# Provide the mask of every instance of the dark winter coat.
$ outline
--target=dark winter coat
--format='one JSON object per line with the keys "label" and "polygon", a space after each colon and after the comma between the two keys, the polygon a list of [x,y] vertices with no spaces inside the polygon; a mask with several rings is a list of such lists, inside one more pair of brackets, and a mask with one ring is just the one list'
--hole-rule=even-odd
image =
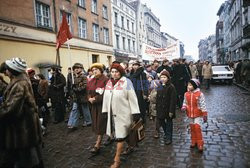
{"label": "dark winter coat", "polygon": [[[5,89],[6,91],[7,83],[4,81],[2,81],[4,80],[0,78],[0,97],[2,97],[4,93]],[[0,75],[0,77],[1,77],[1,76]]]}
{"label": "dark winter coat", "polygon": [[58,102],[62,102],[66,99],[65,98],[64,88],[66,84],[66,80],[63,74],[59,73],[58,73],[54,75],[53,75],[51,79],[51,84],[49,88],[49,96],[52,100],[52,104],[54,102],[60,101]]}
{"label": "dark winter coat", "polygon": [[87,77],[82,73],[78,75],[79,76],[74,75],[74,83],[72,87],[73,93],[73,101],[79,103],[79,104],[83,104],[88,102],[87,97]]}
{"label": "dark winter coat", "polygon": [[173,115],[172,119],[175,118],[176,115],[175,114],[177,97],[176,92],[174,85],[170,82],[169,82],[165,85],[160,85],[157,89],[156,104],[157,118],[162,119],[170,119],[169,114],[169,113],[173,113]]}
{"label": "dark winter coat", "polygon": [[47,102],[48,98],[48,90],[49,86],[48,85],[48,81],[45,79],[39,81],[38,90],[39,95],[41,96],[43,100]]}
{"label": "dark winter coat", "polygon": [[26,149],[37,146],[41,143],[41,130],[40,123],[38,115],[38,110],[35,101],[30,81],[26,74],[20,74],[11,80],[9,84],[6,89],[4,96],[4,100],[0,107],[0,149],[3,150],[22,149],[26,148]]}
{"label": "dark winter coat", "polygon": [[178,64],[180,65],[174,65],[173,68],[173,73],[172,82],[176,89],[178,95],[184,95],[184,94],[186,91],[186,82],[188,75],[184,65]]}
{"label": "dark winter coat", "polygon": [[139,106],[141,113],[144,113],[146,110],[146,101],[143,97],[143,92],[145,96],[148,97],[148,88],[149,86],[147,78],[145,73],[143,67],[139,67],[136,72],[131,72],[130,78],[133,84],[134,90],[135,90],[138,101]]}
{"label": "dark winter coat", "polygon": [[103,75],[98,78],[95,78],[89,79],[87,86],[87,94],[88,99],[91,98],[95,97],[95,100],[92,105],[91,103],[90,106],[91,113],[92,119],[92,126],[93,132],[94,132],[98,135],[102,135],[106,133],[107,118],[107,114],[103,114],[102,112],[103,94],[97,93],[96,90],[97,88],[101,88],[103,89],[103,93],[107,82],[108,82],[108,78],[105,75],[101,74]]}

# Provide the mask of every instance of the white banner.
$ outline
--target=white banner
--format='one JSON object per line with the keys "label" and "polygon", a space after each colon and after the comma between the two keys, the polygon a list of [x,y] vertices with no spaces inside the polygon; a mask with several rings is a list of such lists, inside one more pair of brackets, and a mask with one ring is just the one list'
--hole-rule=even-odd
{"label": "white banner", "polygon": [[156,60],[161,61],[165,59],[172,60],[178,58],[180,58],[180,44],[178,40],[176,43],[171,45],[166,48],[156,48],[151,46],[144,43],[142,47],[142,59],[145,60],[151,61]]}

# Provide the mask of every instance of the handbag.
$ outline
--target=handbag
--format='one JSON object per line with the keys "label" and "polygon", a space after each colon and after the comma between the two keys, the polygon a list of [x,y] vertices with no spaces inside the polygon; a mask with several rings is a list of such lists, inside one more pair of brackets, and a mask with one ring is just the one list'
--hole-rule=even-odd
{"label": "handbag", "polygon": [[129,140],[132,141],[138,142],[142,141],[145,137],[145,130],[142,119],[139,119],[136,123],[134,122],[131,126],[129,136]]}

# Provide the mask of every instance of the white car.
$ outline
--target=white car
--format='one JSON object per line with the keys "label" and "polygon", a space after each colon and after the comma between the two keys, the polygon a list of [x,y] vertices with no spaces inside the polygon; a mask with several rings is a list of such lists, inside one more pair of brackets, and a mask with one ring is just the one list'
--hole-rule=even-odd
{"label": "white car", "polygon": [[213,72],[212,81],[214,82],[218,81],[223,82],[228,82],[230,84],[234,83],[233,82],[234,74],[233,69],[232,71],[228,65],[213,65],[212,68]]}

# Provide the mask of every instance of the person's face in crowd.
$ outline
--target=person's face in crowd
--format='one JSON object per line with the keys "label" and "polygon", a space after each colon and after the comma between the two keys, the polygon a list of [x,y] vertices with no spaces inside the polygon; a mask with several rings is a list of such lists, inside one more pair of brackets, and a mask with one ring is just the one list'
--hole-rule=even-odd
{"label": "person's face in crowd", "polygon": [[210,63],[207,61],[204,63],[207,65]]}
{"label": "person's face in crowd", "polygon": [[150,66],[145,69],[149,72],[152,71],[152,67]]}
{"label": "person's face in crowd", "polygon": [[121,78],[121,76],[120,72],[116,69],[112,68],[114,69],[111,69],[111,74],[112,78],[116,80]]}
{"label": "person's face in crowd", "polygon": [[158,62],[154,62],[153,64],[155,67],[159,66],[159,63]]}
{"label": "person's face in crowd", "polygon": [[192,60],[190,63],[191,67],[193,64]]}
{"label": "person's face in crowd", "polygon": [[119,64],[125,69],[129,68],[128,67],[128,65],[124,63]]}
{"label": "person's face in crowd", "polygon": [[139,65],[135,64],[132,66],[135,71],[139,68]]}
{"label": "person's face in crowd", "polygon": [[97,77],[101,75],[101,73],[100,69],[94,67],[93,69],[92,67],[92,71],[95,77]]}
{"label": "person's face in crowd", "polygon": [[91,77],[93,74],[93,73],[94,72],[90,71],[88,72]]}
{"label": "person's face in crowd", "polygon": [[151,76],[149,76],[148,79],[149,83],[150,82],[153,80]]}
{"label": "person's face in crowd", "polygon": [[169,65],[169,61],[167,61],[163,62],[164,67],[165,66],[168,66]]}
{"label": "person's face in crowd", "polygon": [[167,76],[163,75],[161,75],[160,79],[163,84],[166,84],[168,81],[169,80]]}
{"label": "person's face in crowd", "polygon": [[77,74],[81,73],[82,72],[82,68],[78,67],[77,66],[74,70],[74,73]]}
{"label": "person's face in crowd", "polygon": [[187,90],[189,91],[193,91],[194,89],[193,85],[190,83],[188,83]]}
{"label": "person's face in crowd", "polygon": [[68,69],[68,73],[71,73],[71,69]]}

